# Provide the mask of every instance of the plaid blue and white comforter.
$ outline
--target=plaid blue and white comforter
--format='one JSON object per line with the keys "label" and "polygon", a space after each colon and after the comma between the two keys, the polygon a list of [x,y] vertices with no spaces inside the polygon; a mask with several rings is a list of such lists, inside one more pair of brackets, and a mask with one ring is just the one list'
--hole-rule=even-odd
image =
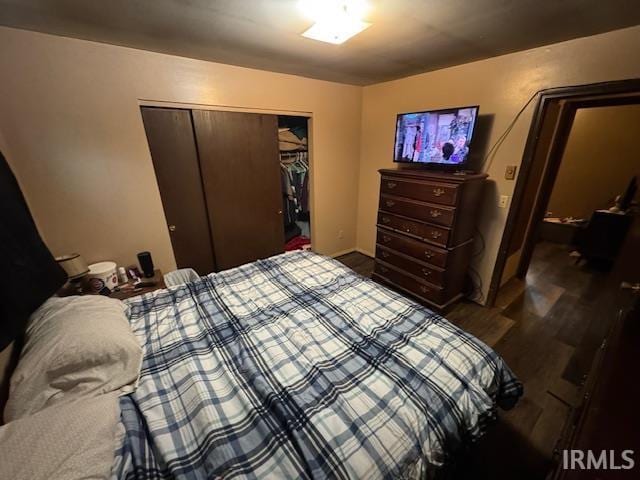
{"label": "plaid blue and white comforter", "polygon": [[113,476],[119,478],[185,478],[189,479],[236,478],[423,478],[432,475],[462,445],[478,438],[496,413],[496,403],[510,407],[522,393],[522,387],[500,357],[490,348],[429,310],[353,272],[336,261],[312,253],[298,252],[280,255],[209,276],[184,286],[158,291],[130,301],[130,322],[145,352],[138,390],[121,400],[124,442],[116,455]]}

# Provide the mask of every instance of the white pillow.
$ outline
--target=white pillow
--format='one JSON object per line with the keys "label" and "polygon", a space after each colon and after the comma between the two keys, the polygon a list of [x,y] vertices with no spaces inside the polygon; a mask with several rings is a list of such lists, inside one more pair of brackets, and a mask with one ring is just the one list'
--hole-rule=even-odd
{"label": "white pillow", "polygon": [[32,414],[48,406],[88,395],[92,396],[109,392],[130,393],[136,385],[142,361],[142,350],[131,330],[126,315],[126,307],[121,301],[97,295],[50,298],[30,318],[20,359],[11,379],[9,397],[5,410],[5,421],[11,421]]}
{"label": "white pillow", "polygon": [[112,393],[95,397],[82,398],[47,408],[33,415],[22,418],[0,427],[0,478],[15,480],[60,480],[105,479],[110,478],[116,448],[122,441],[122,431],[119,427],[120,411],[117,393]]}

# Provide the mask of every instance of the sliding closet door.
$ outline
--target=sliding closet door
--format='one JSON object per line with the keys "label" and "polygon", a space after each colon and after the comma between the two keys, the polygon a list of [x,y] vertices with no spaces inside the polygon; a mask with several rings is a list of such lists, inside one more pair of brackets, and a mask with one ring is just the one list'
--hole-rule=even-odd
{"label": "sliding closet door", "polygon": [[142,107],[142,115],[156,175],[176,261],[179,268],[194,268],[201,276],[215,270],[214,258],[203,190],[190,110]]}
{"label": "sliding closet door", "polygon": [[277,117],[272,115],[214,111],[192,110],[193,118],[217,267],[222,270],[283,252],[284,240],[278,142]]}

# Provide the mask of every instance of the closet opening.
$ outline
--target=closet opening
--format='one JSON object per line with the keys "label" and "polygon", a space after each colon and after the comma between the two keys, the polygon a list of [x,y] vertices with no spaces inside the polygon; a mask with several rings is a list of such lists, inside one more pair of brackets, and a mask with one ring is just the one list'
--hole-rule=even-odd
{"label": "closet opening", "polygon": [[311,248],[310,206],[309,117],[233,111],[143,106],[141,112],[177,267],[194,269],[199,275],[228,269],[287,251]]}
{"label": "closet opening", "polygon": [[308,126],[308,117],[298,116],[278,115],[278,138],[282,189],[284,238],[285,240],[284,251],[301,250],[311,250],[310,202],[309,187],[310,182]]}

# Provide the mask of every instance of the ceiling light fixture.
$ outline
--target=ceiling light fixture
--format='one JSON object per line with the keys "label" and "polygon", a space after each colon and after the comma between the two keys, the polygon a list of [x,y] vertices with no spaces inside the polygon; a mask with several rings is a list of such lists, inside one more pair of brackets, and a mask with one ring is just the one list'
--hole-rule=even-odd
{"label": "ceiling light fixture", "polygon": [[369,27],[371,24],[362,20],[368,10],[367,0],[299,0],[299,6],[304,15],[317,22],[303,33],[302,36],[320,41],[336,44],[340,44]]}

